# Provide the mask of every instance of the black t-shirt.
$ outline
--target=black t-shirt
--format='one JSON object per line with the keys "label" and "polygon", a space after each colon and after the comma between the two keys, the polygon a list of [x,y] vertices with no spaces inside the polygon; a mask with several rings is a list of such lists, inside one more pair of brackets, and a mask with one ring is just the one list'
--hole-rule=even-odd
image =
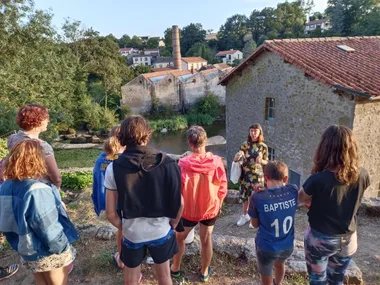
{"label": "black t-shirt", "polygon": [[[339,236],[343,236],[351,234],[356,231],[357,223],[357,213],[365,190],[370,184],[370,179],[368,173],[365,169],[360,169],[360,175],[357,183],[349,185],[342,185],[335,177],[334,173],[330,171],[325,171],[313,174],[306,181],[303,186],[305,193],[312,196],[312,200],[310,209],[308,213],[310,227],[315,230],[328,235]],[[347,194],[343,197],[342,202],[338,205],[337,196],[337,191],[342,188],[349,188]]]}

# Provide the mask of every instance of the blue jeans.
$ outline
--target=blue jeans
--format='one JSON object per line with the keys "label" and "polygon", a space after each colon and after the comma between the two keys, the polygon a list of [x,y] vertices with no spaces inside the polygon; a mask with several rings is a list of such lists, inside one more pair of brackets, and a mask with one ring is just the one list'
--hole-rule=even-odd
{"label": "blue jeans", "polygon": [[353,255],[356,251],[357,247],[357,239],[356,232],[352,235],[343,237],[326,235],[316,231],[308,227],[305,233],[304,242],[305,255],[307,266],[310,283],[310,285],[323,285],[327,284],[332,285],[342,285],[344,280],[344,274],[348,267]]}

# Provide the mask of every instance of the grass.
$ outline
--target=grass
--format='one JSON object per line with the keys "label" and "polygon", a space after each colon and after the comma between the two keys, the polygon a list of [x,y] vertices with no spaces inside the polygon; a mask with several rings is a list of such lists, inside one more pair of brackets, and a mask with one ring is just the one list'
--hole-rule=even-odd
{"label": "grass", "polygon": [[55,151],[55,156],[59,169],[67,168],[71,168],[75,167],[77,168],[90,167],[94,166],[95,161],[102,151],[98,149],[64,149]]}

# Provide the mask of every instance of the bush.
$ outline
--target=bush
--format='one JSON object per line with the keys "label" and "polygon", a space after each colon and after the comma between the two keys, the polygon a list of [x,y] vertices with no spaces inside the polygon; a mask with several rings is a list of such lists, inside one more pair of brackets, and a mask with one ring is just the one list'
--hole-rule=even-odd
{"label": "bush", "polygon": [[7,144],[7,139],[1,139],[0,137],[0,160],[5,157],[8,153]]}
{"label": "bush", "polygon": [[127,105],[123,105],[125,106],[121,106],[120,109],[120,119],[122,120],[129,116],[131,112],[131,108]]}
{"label": "bush", "polygon": [[79,191],[83,189],[92,184],[92,173],[89,171],[78,171],[76,172],[70,172],[62,173],[62,186],[71,190],[75,191]]}
{"label": "bush", "polygon": [[209,115],[210,116],[214,119],[218,116],[220,105],[216,96],[211,94],[208,95],[200,98],[199,98],[190,112],[192,114],[196,113],[199,114]]}
{"label": "bush", "polygon": [[153,120],[148,120],[148,122],[150,126],[153,130],[155,130],[159,131],[165,128],[170,131],[174,131],[187,128],[188,124],[186,117],[187,116],[177,116],[172,118]]}

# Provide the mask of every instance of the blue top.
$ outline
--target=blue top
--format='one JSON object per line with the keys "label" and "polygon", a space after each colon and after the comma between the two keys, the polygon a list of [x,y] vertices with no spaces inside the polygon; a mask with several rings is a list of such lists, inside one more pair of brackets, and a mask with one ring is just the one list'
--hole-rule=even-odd
{"label": "blue top", "polygon": [[249,207],[248,213],[250,217],[259,219],[259,228],[255,240],[257,245],[261,250],[271,252],[276,252],[294,247],[294,219],[296,212],[298,201],[298,186],[290,184],[279,188],[274,188],[252,194]]}
{"label": "blue top", "polygon": [[70,221],[63,207],[58,189],[54,186],[51,187],[43,183],[33,179],[25,179],[21,181],[11,180],[6,180],[0,187],[0,231],[3,232],[11,247],[19,253],[24,260],[29,261],[35,261],[54,254],[59,254],[66,250],[70,243],[75,242],[79,237],[79,235]]}
{"label": "blue top", "polygon": [[105,173],[108,166],[113,160],[117,159],[118,155],[116,155],[110,159],[108,159],[106,153],[102,152],[95,162],[95,165],[93,171],[93,181],[92,198],[95,212],[99,216],[101,211],[106,210],[106,189],[104,186]]}

